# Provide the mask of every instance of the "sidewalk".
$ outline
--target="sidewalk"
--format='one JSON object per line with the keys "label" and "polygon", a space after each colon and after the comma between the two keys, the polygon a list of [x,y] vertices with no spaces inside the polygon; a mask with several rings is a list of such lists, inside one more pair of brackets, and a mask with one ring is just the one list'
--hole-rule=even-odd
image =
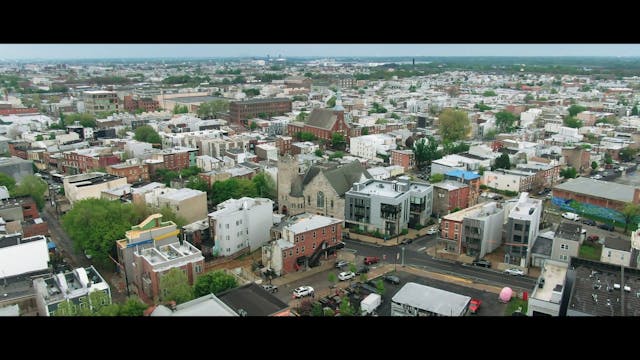
{"label": "sidewalk", "polygon": [[395,236],[390,239],[386,240],[379,238],[362,234],[358,234],[354,232],[349,232],[349,237],[351,240],[355,240],[372,244],[376,244],[382,246],[395,246],[401,243],[405,239],[415,239],[422,236],[425,236],[428,230],[433,227],[437,227],[437,225],[431,225],[418,230],[412,229],[408,229],[408,233],[405,235]]}
{"label": "sidewalk", "polygon": [[271,282],[272,285],[282,286],[313,275],[331,269],[335,266],[335,259],[329,259],[322,262],[319,266],[302,271],[295,272],[286,274],[280,277],[275,278]]}

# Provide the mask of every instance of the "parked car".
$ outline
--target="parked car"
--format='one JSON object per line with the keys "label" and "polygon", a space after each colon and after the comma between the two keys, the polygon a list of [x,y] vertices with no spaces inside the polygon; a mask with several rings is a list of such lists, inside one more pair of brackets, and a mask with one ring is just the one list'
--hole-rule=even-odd
{"label": "parked car", "polygon": [[274,285],[266,284],[261,286],[267,291],[271,293],[275,293],[278,292],[278,287]]}
{"label": "parked car", "polygon": [[487,260],[481,259],[479,260],[474,260],[472,263],[473,266],[478,266],[482,267],[491,268],[491,262]]}
{"label": "parked car", "polygon": [[295,298],[299,298],[313,295],[314,291],[314,289],[310,286],[300,286],[293,291],[293,297]]}
{"label": "parked car", "polygon": [[438,233],[438,229],[437,227],[433,227],[433,228],[428,229],[426,233],[428,235],[433,235]]}
{"label": "parked car", "polygon": [[599,236],[597,235],[590,235],[585,239],[588,241],[593,242],[597,242],[599,240]]}
{"label": "parked car", "polygon": [[365,265],[363,265],[356,271],[356,275],[364,274],[369,272],[369,267]]}
{"label": "parked car", "polygon": [[590,219],[583,219],[582,222],[583,224],[592,226],[596,226],[596,222],[594,220]]}
{"label": "parked car", "polygon": [[336,244],[335,247],[337,249],[341,249],[345,247],[345,243],[344,242],[340,242]]}
{"label": "parked car", "polygon": [[561,216],[566,219],[577,221],[578,221],[581,219],[579,215],[571,212],[563,212]]}
{"label": "parked car", "polygon": [[400,278],[394,275],[384,275],[383,277],[384,281],[386,281],[393,284],[398,285],[400,284]]}
{"label": "parked car", "polygon": [[471,299],[469,307],[469,311],[473,314],[475,314],[477,313],[482,302],[480,299],[479,299],[473,298],[475,299]]}
{"label": "parked car", "polygon": [[516,268],[508,268],[504,270],[504,273],[515,276],[523,276],[525,275],[523,270]]}
{"label": "parked car", "polygon": [[346,272],[342,272],[338,274],[338,276],[339,280],[343,281],[351,279],[355,277],[355,273],[350,271]]}
{"label": "parked car", "polygon": [[603,224],[598,225],[598,229],[599,228],[610,231],[614,231],[615,229],[615,227],[613,225],[605,223],[601,223]]}
{"label": "parked car", "polygon": [[413,240],[409,238],[405,238],[405,239],[401,241],[401,244],[407,245],[412,243]]}
{"label": "parked car", "polygon": [[341,268],[348,265],[349,263],[345,260],[340,260],[335,263],[335,267],[337,268]]}
{"label": "parked car", "polygon": [[373,264],[378,263],[380,259],[378,257],[374,256],[369,256],[371,257],[365,257],[364,259],[364,263],[365,265],[369,265]]}

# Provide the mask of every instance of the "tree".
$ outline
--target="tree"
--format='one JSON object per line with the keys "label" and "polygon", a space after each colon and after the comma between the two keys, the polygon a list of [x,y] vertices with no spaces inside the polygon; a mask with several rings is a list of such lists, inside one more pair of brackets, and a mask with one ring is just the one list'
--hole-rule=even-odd
{"label": "tree", "polygon": [[332,108],[335,107],[336,101],[336,96],[332,96],[326,103],[328,108]]}
{"label": "tree", "polygon": [[236,278],[232,275],[228,274],[223,271],[216,271],[207,273],[198,277],[194,286],[194,296],[197,298],[212,293],[216,295],[233,288],[237,287],[238,285]]}
{"label": "tree", "polygon": [[328,274],[328,281],[329,281],[331,285],[329,286],[332,288],[334,287],[337,280],[337,279],[336,275],[332,272]]}
{"label": "tree", "polygon": [[350,297],[344,296],[341,301],[340,308],[340,315],[343,316],[353,316],[355,312],[355,311],[353,307],[350,303],[349,298]]}
{"label": "tree", "polygon": [[383,279],[379,279],[376,283],[376,285],[377,293],[382,296],[384,294],[385,290],[384,284],[382,280]]}
{"label": "tree", "polygon": [[245,89],[241,90],[249,97],[252,97],[256,96],[260,94],[260,90],[256,88],[250,88],[249,89]]}
{"label": "tree", "polygon": [[591,168],[594,170],[596,170],[598,167],[598,163],[595,161],[594,160],[591,164]]}
{"label": "tree", "polygon": [[357,268],[355,264],[351,263],[349,263],[349,271],[353,272],[355,274],[357,272]]}
{"label": "tree", "polygon": [[314,141],[316,138],[314,134],[310,132],[303,132],[305,131],[296,133],[296,137],[301,141]]}
{"label": "tree", "polygon": [[229,109],[229,101],[223,100],[218,99],[200,104],[197,111],[197,115],[201,118],[208,119],[216,117],[218,113],[226,113]]}
{"label": "tree", "polygon": [[632,116],[636,116],[639,115],[638,105],[636,104],[632,107],[631,114]]}
{"label": "tree", "polygon": [[369,133],[369,128],[365,127],[363,128],[362,129],[361,133],[364,137],[364,135],[368,135]]}
{"label": "tree", "polygon": [[190,285],[189,285],[187,276],[183,270],[179,268],[173,268],[161,276],[159,286],[161,294],[161,299],[163,302],[174,301],[178,304],[186,302],[193,299],[193,293]]}
{"label": "tree", "polygon": [[44,139],[43,135],[39,134],[38,134],[35,139],[37,141],[43,141]]}
{"label": "tree", "polygon": [[432,174],[429,179],[430,182],[432,183],[436,183],[440,182],[444,180],[444,174],[438,173],[434,174]]}
{"label": "tree", "polygon": [[62,226],[71,239],[76,250],[85,250],[89,254],[93,256],[93,260],[105,264],[110,263],[109,255],[115,246],[115,241],[124,238],[125,232],[130,230],[136,216],[131,205],[102,199],[92,199],[77,201],[73,208],[62,217]]}
{"label": "tree", "polygon": [[511,167],[510,159],[507,153],[502,153],[500,156],[495,159],[494,169],[501,169],[499,168],[506,169],[510,169]]}
{"label": "tree", "polygon": [[89,127],[94,128],[97,126],[96,117],[89,113],[76,113],[72,114],[66,115],[64,117],[60,116],[64,126],[74,125],[76,121],[83,127]]}
{"label": "tree", "polygon": [[132,130],[128,127],[123,127],[117,130],[117,137],[120,138],[125,138],[127,135],[128,131],[130,131]]}
{"label": "tree", "polygon": [[486,90],[488,91],[484,91],[483,94],[484,97],[493,97],[497,96],[497,93],[495,91],[491,90]]}
{"label": "tree", "polygon": [[255,121],[252,121],[250,124],[249,128],[253,131],[254,130],[257,128],[258,128],[258,126]]}
{"label": "tree", "polygon": [[6,186],[9,191],[13,192],[16,183],[14,178],[5,174],[6,173],[0,173],[0,186]]}
{"label": "tree", "polygon": [[483,136],[484,140],[493,140],[496,138],[497,130],[495,129],[491,129],[487,131],[486,131]]}
{"label": "tree", "polygon": [[479,166],[478,171],[478,175],[482,176],[485,173],[483,172],[487,169],[483,166]]}
{"label": "tree", "polygon": [[335,312],[330,308],[324,308],[323,311],[323,316],[330,317],[331,317],[335,316]]}
{"label": "tree", "polygon": [[619,153],[620,159],[624,162],[629,162],[633,161],[637,153],[637,150],[629,147],[624,147]]}
{"label": "tree", "polygon": [[612,164],[613,162],[612,156],[608,153],[605,153],[604,156],[605,164]]}
{"label": "tree", "polygon": [[568,109],[569,115],[569,117],[575,117],[577,114],[586,110],[586,107],[574,104],[575,105],[571,105]]}
{"label": "tree", "polygon": [[309,113],[302,111],[297,115],[296,120],[296,121],[303,122],[305,121]]}
{"label": "tree", "polygon": [[29,196],[33,198],[37,205],[40,212],[43,208],[45,203],[44,199],[44,195],[48,190],[48,184],[44,181],[38,177],[33,175],[28,175],[23,178],[18,185],[14,188],[13,195],[17,197],[22,196]]}
{"label": "tree", "polygon": [[566,179],[572,178],[576,178],[577,176],[577,171],[575,168],[571,167],[567,167],[567,168],[561,170],[560,172],[560,176],[564,177]]}
{"label": "tree", "polygon": [[465,139],[471,130],[471,126],[466,112],[452,109],[446,109],[439,115],[439,132],[441,135],[443,141],[453,142]]}
{"label": "tree", "polygon": [[626,203],[623,208],[621,212],[624,217],[625,221],[624,233],[626,234],[631,223],[631,222],[635,220],[636,216],[640,215],[640,205],[635,204],[631,203]]}
{"label": "tree", "polygon": [[572,116],[565,118],[563,122],[565,126],[573,128],[578,128],[582,127],[583,124],[582,121],[574,117],[570,117]]}
{"label": "tree", "polygon": [[143,125],[136,128],[134,138],[136,140],[153,144],[161,144],[162,140],[160,136],[151,126],[147,125]]}
{"label": "tree", "polygon": [[335,149],[336,148],[344,143],[346,143],[345,138],[341,133],[338,133],[336,132],[332,134],[332,145]]}
{"label": "tree", "polygon": [[316,149],[318,150],[315,150],[314,154],[319,157],[322,157],[324,153],[323,152],[321,149]]}
{"label": "tree", "polygon": [[277,198],[277,191],[275,182],[271,176],[268,173],[262,172],[254,176],[251,180],[255,187],[257,192],[258,196],[262,197],[266,197],[270,199],[275,201]]}
{"label": "tree", "polygon": [[343,158],[344,154],[342,151],[336,151],[330,155],[329,158],[331,160],[339,158]]}
{"label": "tree", "polygon": [[495,114],[496,120],[496,126],[498,127],[499,131],[509,133],[515,131],[515,124],[518,118],[513,114],[506,111],[502,111]]}
{"label": "tree", "polygon": [[425,162],[429,166],[432,161],[441,158],[441,153],[437,150],[438,144],[436,140],[433,137],[429,136],[426,138],[422,138],[415,141],[413,145],[413,150],[416,161],[419,168],[422,168]]}
{"label": "tree", "polygon": [[187,106],[185,105],[181,105],[177,104],[174,106],[173,113],[176,114],[181,114],[188,113],[189,111]]}
{"label": "tree", "polygon": [[147,305],[141,301],[138,297],[134,296],[129,297],[125,303],[121,305],[120,310],[118,316],[143,316],[144,310],[147,310]]}
{"label": "tree", "polygon": [[313,303],[311,311],[311,316],[315,316],[317,317],[325,315],[321,304],[317,302],[316,302],[314,303]]}
{"label": "tree", "polygon": [[360,276],[360,282],[364,282],[363,283],[367,281],[368,279],[368,277],[366,273],[361,273]]}

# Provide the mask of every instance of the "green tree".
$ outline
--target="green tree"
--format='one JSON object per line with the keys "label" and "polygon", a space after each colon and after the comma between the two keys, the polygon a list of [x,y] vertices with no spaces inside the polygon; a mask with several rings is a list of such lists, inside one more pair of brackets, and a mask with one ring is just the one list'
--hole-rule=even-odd
{"label": "green tree", "polygon": [[598,167],[598,163],[595,161],[594,160],[591,164],[591,168],[594,170],[596,170]]}
{"label": "green tree", "polygon": [[209,119],[217,117],[217,113],[226,113],[229,109],[229,101],[225,100],[219,99],[203,103],[198,107],[197,114],[199,118]]}
{"label": "green tree", "polygon": [[317,317],[325,315],[321,304],[317,302],[316,302],[314,303],[313,303],[311,311],[311,316],[315,316]]}
{"label": "green tree", "polygon": [[619,153],[620,159],[624,162],[630,162],[634,160],[636,156],[637,152],[637,150],[629,147],[624,147]]}
{"label": "green tree", "polygon": [[331,317],[335,316],[335,312],[330,308],[324,308],[323,311],[323,316],[330,317]]}
{"label": "green tree", "polygon": [[63,117],[61,116],[62,121],[64,122],[64,126],[75,125],[76,120],[81,126],[95,128],[97,125],[96,118],[94,115],[87,113],[75,113],[73,114],[68,114]]}
{"label": "green tree", "polygon": [[177,104],[174,106],[173,113],[176,114],[184,114],[189,112],[188,107],[185,105],[181,105]]}
{"label": "green tree", "polygon": [[342,151],[336,151],[330,155],[329,158],[331,160],[339,158],[343,158],[344,154]]}
{"label": "green tree", "polygon": [[586,110],[586,107],[574,104],[575,105],[571,105],[568,109],[569,115],[569,117],[575,117],[577,114]]}
{"label": "green tree", "polygon": [[299,141],[314,141],[316,138],[314,134],[310,132],[299,132],[295,134]]}
{"label": "green tree", "polygon": [[318,150],[315,150],[314,154],[319,157],[322,157],[324,154],[322,150],[320,149],[316,149]]}
{"label": "green tree", "polygon": [[187,276],[183,270],[179,268],[173,268],[166,273],[164,273],[160,278],[160,282],[159,286],[161,294],[161,299],[163,302],[174,301],[178,304],[186,302],[193,299],[193,293],[190,285],[189,285]]}
{"label": "green tree", "polygon": [[361,133],[364,137],[364,135],[368,135],[369,133],[369,128],[365,127],[363,128],[362,129]]}
{"label": "green tree", "polygon": [[302,122],[306,122],[305,121],[308,116],[308,113],[303,111],[302,111],[297,115],[296,120],[297,121]]}
{"label": "green tree", "polygon": [[639,115],[638,105],[636,104],[632,107],[631,114],[632,116],[636,116]]}
{"label": "green tree", "polygon": [[428,137],[419,139],[414,142],[413,149],[414,154],[418,167],[418,168],[422,168],[424,164],[430,165],[432,161],[441,158],[442,154],[437,150],[438,144],[436,140],[433,137],[429,136]]}
{"label": "green tree", "polygon": [[563,169],[560,171],[560,175],[566,179],[572,178],[576,178],[577,176],[577,171],[575,168],[571,167],[566,167],[568,168]]}
{"label": "green tree", "polygon": [[232,178],[230,179],[213,183],[211,192],[212,194],[212,201],[214,206],[230,198],[238,199],[242,197],[254,197],[258,196],[257,190],[255,185],[251,180]]}
{"label": "green tree", "polygon": [[0,186],[6,186],[8,190],[12,193],[15,187],[16,182],[14,178],[4,173],[0,173]]}
{"label": "green tree", "polygon": [[127,136],[127,132],[132,130],[128,127],[123,127],[117,130],[117,137],[120,138],[124,138]]}
{"label": "green tree", "polygon": [[254,129],[258,128],[258,126],[255,121],[253,121],[251,122],[249,127],[251,131],[256,130]]}
{"label": "green tree", "polygon": [[493,140],[496,138],[497,130],[493,129],[489,129],[491,130],[486,131],[483,136],[485,140]]}
{"label": "green tree", "polygon": [[637,216],[640,215],[640,205],[632,203],[626,203],[623,208],[621,212],[625,220],[624,234],[625,233],[626,234],[630,225],[632,221],[634,221]]}
{"label": "green tree", "polygon": [[30,175],[23,177],[19,184],[15,187],[13,192],[13,196],[29,196],[33,198],[37,205],[39,210],[42,211],[45,203],[44,194],[48,191],[48,187],[47,183],[38,177],[33,175]]}
{"label": "green tree", "polygon": [[337,279],[336,275],[332,272],[328,274],[328,280],[330,283],[330,287],[333,287],[337,281]]}
{"label": "green tree", "polygon": [[383,294],[384,296],[385,290],[384,284],[382,280],[382,279],[379,279],[376,283],[376,285],[377,293],[382,296]]}
{"label": "green tree", "polygon": [[478,173],[481,177],[484,173],[484,171],[487,169],[483,166],[479,166]]}
{"label": "green tree", "polygon": [[568,117],[563,120],[564,126],[565,126],[573,128],[578,128],[582,127],[583,124],[582,121],[574,117]]}
{"label": "green tree", "polygon": [[144,311],[149,307],[144,303],[136,296],[131,296],[133,297],[129,297],[125,303],[121,305],[120,310],[118,316],[143,316]]}
{"label": "green tree", "polygon": [[415,85],[410,85],[409,89],[407,90],[410,92],[416,92],[417,89]]}
{"label": "green tree", "polygon": [[55,133],[51,133],[49,137],[49,140],[54,140],[56,139],[56,135]]}
{"label": "green tree", "polygon": [[355,264],[351,263],[349,263],[349,271],[353,272],[355,274],[357,272],[357,268]]}
{"label": "green tree", "polygon": [[162,140],[160,136],[151,126],[147,125],[143,125],[136,128],[134,138],[135,140],[154,144],[161,144]]}
{"label": "green tree", "polygon": [[109,254],[114,247],[116,240],[123,239],[126,231],[130,230],[136,216],[131,205],[102,199],[87,199],[76,202],[71,210],[62,217],[62,226],[71,239],[76,250],[85,250],[89,254],[93,256],[93,260],[105,264],[110,263]]}
{"label": "green tree", "polygon": [[254,185],[257,192],[258,196],[268,198],[275,201],[277,198],[277,191],[275,182],[271,176],[265,172],[261,172],[255,176],[251,180]]}
{"label": "green tree", "polygon": [[495,169],[510,169],[511,167],[510,159],[507,153],[503,153],[498,157],[496,158],[494,166]]}
{"label": "green tree", "polygon": [[368,277],[366,273],[361,273],[360,276],[360,282],[364,282],[363,283],[367,281],[368,279]]}
{"label": "green tree", "polygon": [[250,89],[245,89],[241,90],[249,97],[252,97],[257,96],[260,94],[260,90],[256,88],[248,88]]}
{"label": "green tree", "polygon": [[332,96],[326,103],[328,108],[332,108],[335,107],[336,101],[336,96]]}
{"label": "green tree", "polygon": [[534,100],[534,96],[530,93],[529,93],[525,95],[524,100],[527,104],[528,103],[533,100]]}
{"label": "green tree", "polygon": [[497,96],[497,93],[495,91],[491,90],[486,90],[488,91],[484,91],[483,94],[484,97],[493,97]]}
{"label": "green tree", "polygon": [[432,174],[429,179],[430,182],[432,183],[436,183],[440,182],[444,180],[444,174],[438,173],[434,174]]}
{"label": "green tree", "polygon": [[502,111],[495,114],[496,120],[496,125],[501,132],[512,133],[515,129],[515,124],[518,118],[513,114],[506,111]]}
{"label": "green tree", "polygon": [[352,316],[355,314],[355,310],[351,304],[349,300],[349,297],[345,296],[344,296],[341,301],[340,308],[340,315],[343,316]]}
{"label": "green tree", "polygon": [[216,271],[207,273],[198,277],[194,286],[194,294],[196,298],[212,293],[216,295],[233,288],[237,287],[238,285],[236,278],[232,275],[228,274],[223,271]]}
{"label": "green tree", "polygon": [[606,153],[605,152],[604,157],[605,164],[612,164],[613,162],[612,156],[608,153]]}
{"label": "green tree", "polygon": [[38,134],[35,139],[37,141],[43,141],[44,139],[43,135],[39,134]]}
{"label": "green tree", "polygon": [[335,133],[332,134],[332,145],[335,149],[336,148],[340,146],[346,142],[345,139],[345,137],[340,133],[335,132]]}
{"label": "green tree", "polygon": [[471,125],[466,112],[452,109],[446,109],[439,115],[439,132],[442,137],[443,142],[454,142],[465,139],[468,135],[471,129]]}

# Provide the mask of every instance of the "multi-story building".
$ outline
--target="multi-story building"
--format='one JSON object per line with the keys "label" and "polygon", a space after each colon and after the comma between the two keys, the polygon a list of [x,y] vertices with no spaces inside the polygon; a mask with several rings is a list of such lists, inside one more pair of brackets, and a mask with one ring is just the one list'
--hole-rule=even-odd
{"label": "multi-story building", "polygon": [[397,235],[407,228],[411,217],[416,224],[425,225],[431,211],[432,195],[433,189],[431,185],[422,183],[411,183],[407,180],[399,181],[385,181],[372,179],[361,183],[354,183],[351,189],[345,193],[345,212],[344,216],[346,223],[350,226],[369,231],[377,231],[389,237]]}
{"label": "multi-story building", "polygon": [[433,215],[440,217],[445,215],[456,209],[463,209],[469,207],[469,195],[470,189],[469,185],[456,181],[447,180],[433,184],[434,189],[433,202]]}
{"label": "multi-story building", "polygon": [[493,171],[485,171],[483,175],[484,177],[484,183],[487,187],[499,190],[519,192],[531,191],[534,186],[536,176],[536,172],[531,172],[519,170],[514,170],[497,169]]}
{"label": "multi-story building", "polygon": [[556,230],[551,251],[551,259],[554,260],[568,263],[571,257],[578,257],[580,245],[581,245],[584,239],[584,235],[582,233],[582,226],[577,223],[565,221],[562,221]]}
{"label": "multi-story building", "polygon": [[134,112],[139,109],[141,109],[147,112],[153,112],[159,109],[159,102],[151,98],[135,98],[131,95],[126,95],[128,96],[124,96],[123,103],[123,107],[124,111],[130,112]]}
{"label": "multi-story building", "polygon": [[[504,219],[504,210],[497,202],[490,202],[477,205],[468,209],[476,209],[467,212],[462,221],[462,232],[461,253],[477,258],[482,258],[487,254],[492,252],[502,244],[502,234]],[[464,212],[465,210],[459,211]]]}
{"label": "multi-story building", "polygon": [[62,164],[64,172],[70,175],[88,172],[100,168],[105,169],[109,166],[117,164],[121,162],[120,157],[112,153],[112,148],[102,147],[96,147],[92,148],[64,152]]}
{"label": "multi-story building", "polygon": [[391,154],[390,165],[395,165],[402,166],[406,172],[407,171],[414,168],[415,164],[415,156],[413,151],[409,150],[391,150]]}
{"label": "multi-story building", "polygon": [[147,191],[138,191],[133,197],[133,202],[138,203],[143,202],[157,209],[167,206],[173,210],[176,214],[182,217],[188,222],[193,222],[207,218],[207,199],[206,192],[187,188],[176,189],[170,188],[155,188]]}
{"label": "multi-story building", "polygon": [[292,137],[290,136],[282,136],[280,135],[276,137],[276,146],[278,149],[279,155],[281,156],[285,154],[291,154],[292,149],[291,147],[292,141]]}
{"label": "multi-story building", "polygon": [[349,141],[350,133],[350,126],[345,120],[344,109],[340,106],[336,105],[333,109],[328,109],[314,108],[310,114],[306,122],[302,123],[297,122],[293,122],[288,125],[288,134],[293,136],[295,134],[299,132],[306,132],[311,133],[319,139],[323,139],[326,141],[332,141],[332,137],[334,133],[342,134],[347,142]]}
{"label": "multi-story building", "polygon": [[238,123],[245,121],[250,118],[256,117],[260,115],[274,116],[283,114],[292,111],[292,104],[291,99],[283,98],[266,98],[264,99],[254,99],[242,101],[237,101],[231,102],[229,107],[230,113],[230,121]]}
{"label": "multi-story building", "polygon": [[262,246],[270,240],[269,233],[270,229],[273,224],[273,201],[265,198],[252,198],[244,197],[239,199],[229,199],[219,204],[216,211],[209,214],[209,226],[211,233],[211,238],[214,242],[214,253],[223,256],[230,256],[237,252],[247,248],[252,251]]}
{"label": "multi-story building", "polygon": [[[0,173],[3,173],[13,178],[19,183],[23,178],[29,175],[33,175],[33,161],[28,161],[18,157],[13,156],[10,158],[0,158]],[[26,151],[25,156],[26,158]]]}
{"label": "multi-story building", "polygon": [[121,110],[120,103],[118,96],[116,91],[85,91],[83,95],[85,111],[94,115],[101,112],[109,112],[113,111],[117,112]]}
{"label": "multi-story building", "polygon": [[542,211],[542,200],[530,198],[528,193],[525,192],[520,194],[519,198],[513,201],[508,202],[505,207],[510,209],[506,226],[505,255],[505,263],[516,265],[523,267],[528,267],[531,257],[530,250],[539,232],[539,227]]}
{"label": "multi-story building", "polygon": [[126,178],[128,183],[132,184],[142,182],[147,182],[150,180],[149,169],[149,165],[145,163],[141,163],[136,158],[135,161],[129,161],[135,159],[131,159],[123,163],[112,165],[106,168],[108,174]]}
{"label": "multi-story building", "polygon": [[151,159],[155,160],[162,161],[166,170],[179,171],[190,167],[191,166],[196,166],[196,158],[198,155],[198,149],[196,148],[175,147],[175,148],[163,150],[152,155]]}
{"label": "multi-story building", "polygon": [[96,305],[91,303],[89,294],[95,291],[103,291],[107,296],[103,299],[111,304],[111,293],[109,284],[93,266],[85,268],[77,268],[65,273],[59,273],[52,276],[33,280],[33,286],[36,292],[36,301],[38,308],[38,312],[40,316],[54,316],[60,304],[64,302],[70,303],[70,309],[72,313],[77,313],[78,309],[90,308]]}
{"label": "multi-story building", "polygon": [[600,262],[616,265],[620,265],[628,267],[631,265],[631,258],[632,248],[630,239],[619,235],[612,235],[614,236],[607,235],[605,238],[603,249],[602,247]]}
{"label": "multi-story building", "polygon": [[119,177],[114,175],[98,172],[91,172],[93,173],[80,174],[67,176],[63,178],[63,184],[65,195],[70,202],[72,204],[77,201],[90,198],[100,198],[102,190],[109,190],[127,185],[127,179],[123,177]]}
{"label": "multi-story building", "polygon": [[370,135],[366,135],[357,137],[350,137],[350,145],[349,152],[353,155],[372,160],[377,158],[377,154],[390,155],[389,150],[395,150],[396,146],[396,138],[385,134],[374,134]]}
{"label": "multi-story building", "polygon": [[[134,277],[130,280],[134,283],[141,298],[145,300],[152,300],[161,297],[161,293],[160,278],[165,274],[172,269],[177,268],[183,271],[187,276],[189,285],[193,286],[196,280],[198,275],[202,273],[204,269],[204,258],[202,252],[186,241],[175,241],[169,244],[139,249],[135,250],[133,254],[134,270]],[[175,236],[170,236],[176,240]]]}
{"label": "multi-story building", "polygon": [[468,205],[471,206],[477,204],[480,194],[480,190],[481,176],[473,172],[458,170],[453,170],[445,173],[445,179],[457,181],[461,183],[467,184],[469,187],[469,196]]}
{"label": "multi-story building", "polygon": [[262,259],[264,266],[271,269],[278,275],[282,275],[318,265],[322,255],[326,256],[340,245],[342,237],[342,220],[308,213],[293,216],[278,225],[277,229],[281,236],[263,247]]}

